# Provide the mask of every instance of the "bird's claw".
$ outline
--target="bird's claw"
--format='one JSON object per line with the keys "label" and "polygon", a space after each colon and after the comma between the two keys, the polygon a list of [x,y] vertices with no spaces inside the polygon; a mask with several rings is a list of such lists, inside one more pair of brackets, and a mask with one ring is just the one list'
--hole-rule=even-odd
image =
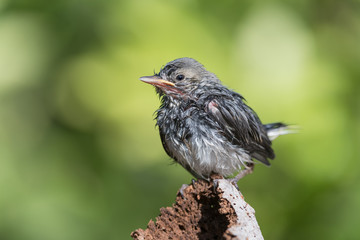
{"label": "bird's claw", "polygon": [[247,175],[253,172],[254,166],[253,164],[249,164],[246,168],[240,171],[234,178],[228,179],[230,183],[231,183],[235,186],[237,190],[239,190],[238,185],[237,186],[238,181]]}
{"label": "bird's claw", "polygon": [[194,189],[196,189],[196,185],[194,184],[196,184],[196,180],[194,179],[190,180],[192,181],[192,185]]}
{"label": "bird's claw", "polygon": [[[183,184],[179,190],[179,193],[184,200],[186,200],[185,196],[184,191],[189,185],[187,184]],[[191,180],[191,185],[192,185],[195,190],[196,188],[196,180],[194,179]]]}
{"label": "bird's claw", "polygon": [[240,191],[237,183],[239,181],[235,178],[231,178],[233,179],[228,179],[231,184],[234,185],[237,190]]}
{"label": "bird's claw", "polygon": [[215,193],[219,185],[219,179],[213,179],[213,190]]}
{"label": "bird's claw", "polygon": [[190,185],[186,184],[183,184],[180,189],[179,192],[181,196],[185,201],[186,199],[184,194],[184,190]]}

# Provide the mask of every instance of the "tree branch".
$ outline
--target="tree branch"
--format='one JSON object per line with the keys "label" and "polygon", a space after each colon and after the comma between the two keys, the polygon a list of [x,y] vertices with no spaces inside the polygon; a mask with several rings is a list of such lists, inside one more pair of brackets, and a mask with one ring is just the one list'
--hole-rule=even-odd
{"label": "tree branch", "polygon": [[216,179],[218,187],[214,189],[213,181],[209,182],[203,180],[199,180],[193,184],[185,188],[183,192],[184,198],[178,193],[175,204],[172,207],[160,208],[160,214],[156,219],[156,223],[151,220],[148,224],[147,229],[138,229],[131,233],[132,238],[137,240],[150,239],[214,239],[238,239],[259,240],[263,239],[260,229],[255,217],[255,212],[253,208],[245,202],[241,193],[228,181],[224,179]]}

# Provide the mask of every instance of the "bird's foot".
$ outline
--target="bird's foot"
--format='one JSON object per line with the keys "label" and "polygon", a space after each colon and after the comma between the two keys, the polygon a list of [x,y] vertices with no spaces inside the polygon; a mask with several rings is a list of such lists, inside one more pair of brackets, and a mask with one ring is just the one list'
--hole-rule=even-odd
{"label": "bird's foot", "polygon": [[[183,184],[179,190],[179,192],[182,198],[186,200],[184,193],[184,190],[190,185],[186,184]],[[193,179],[190,181],[192,182],[191,184],[195,190],[196,188],[196,181],[197,180]]]}
{"label": "bird's foot", "polygon": [[249,164],[246,168],[240,171],[234,178],[228,179],[230,182],[231,183],[239,190],[238,185],[237,186],[238,181],[247,175],[253,172],[254,166],[254,164]]}
{"label": "bird's foot", "polygon": [[193,179],[191,180],[193,188],[196,189],[196,183],[195,185],[196,181],[197,180]]}
{"label": "bird's foot", "polygon": [[238,185],[237,184],[238,180],[236,180],[236,176],[235,178],[228,179],[231,184],[235,186],[238,191],[240,191]]}
{"label": "bird's foot", "polygon": [[219,180],[224,179],[224,177],[222,175],[214,173],[213,172],[207,180],[210,184],[211,181],[213,184],[213,192],[216,193],[216,189],[218,188],[219,184]]}
{"label": "bird's foot", "polygon": [[190,185],[186,184],[183,184],[180,189],[179,192],[179,193],[184,200],[186,200],[185,196],[184,195],[184,190]]}
{"label": "bird's foot", "polygon": [[217,189],[219,185],[219,180],[221,179],[213,179],[213,191],[216,192],[216,188]]}

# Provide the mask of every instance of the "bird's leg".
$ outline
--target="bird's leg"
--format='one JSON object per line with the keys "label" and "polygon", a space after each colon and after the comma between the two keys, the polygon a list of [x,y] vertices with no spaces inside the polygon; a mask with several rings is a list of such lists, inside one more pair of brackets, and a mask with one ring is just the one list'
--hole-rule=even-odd
{"label": "bird's leg", "polygon": [[251,163],[247,164],[246,168],[240,171],[234,178],[228,180],[234,185],[235,185],[236,188],[238,188],[237,183],[238,181],[247,175],[253,172],[254,167],[254,163]]}

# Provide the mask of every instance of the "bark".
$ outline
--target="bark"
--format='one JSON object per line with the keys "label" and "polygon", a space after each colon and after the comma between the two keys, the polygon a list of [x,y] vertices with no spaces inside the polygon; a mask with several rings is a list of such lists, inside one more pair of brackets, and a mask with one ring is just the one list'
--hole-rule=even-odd
{"label": "bark", "polygon": [[160,214],[156,219],[156,223],[150,219],[146,230],[138,229],[131,233],[131,237],[138,240],[149,239],[149,240],[170,239],[237,239],[259,240],[263,239],[263,237],[255,217],[255,212],[253,208],[245,202],[243,196],[228,180],[222,179],[217,179],[217,186],[215,190],[213,181],[209,182],[203,180],[199,180],[192,185],[190,185],[183,190],[183,197],[178,193],[176,200],[172,207],[160,208]]}

